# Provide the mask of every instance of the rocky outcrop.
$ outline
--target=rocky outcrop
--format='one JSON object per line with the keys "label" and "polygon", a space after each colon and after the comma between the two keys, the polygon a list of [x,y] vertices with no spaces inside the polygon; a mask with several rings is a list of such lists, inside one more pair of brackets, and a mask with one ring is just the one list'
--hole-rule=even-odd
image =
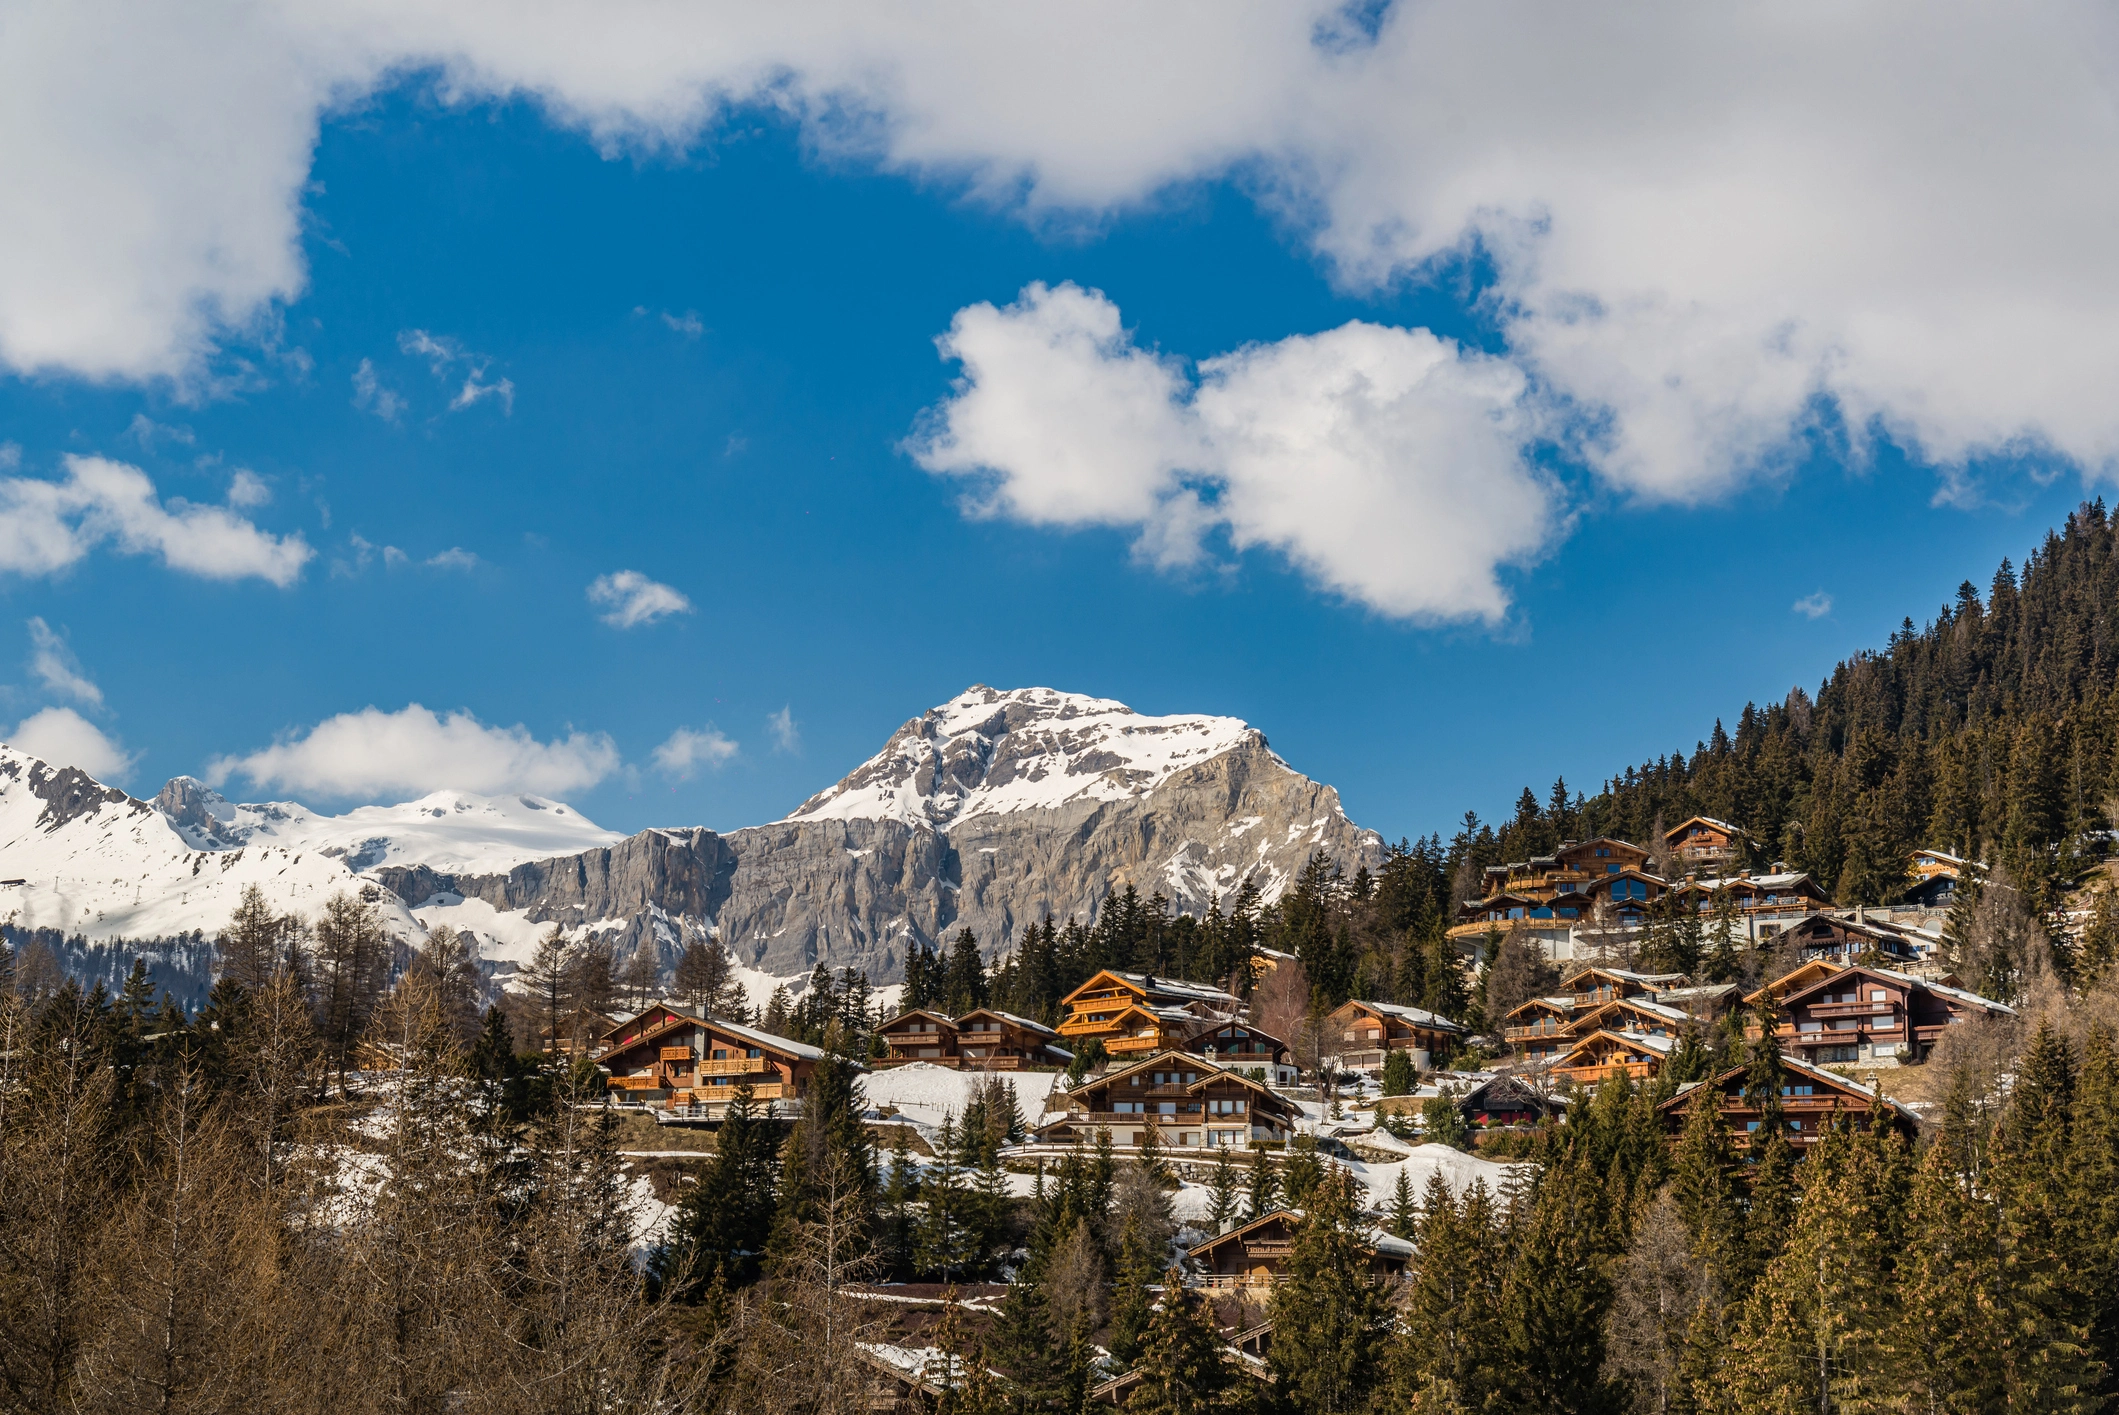
{"label": "rocky outcrop", "polygon": [[1381,860],[1381,840],[1346,819],[1334,791],[1289,769],[1254,731],[1222,754],[1177,770],[1140,796],[1086,797],[1048,807],[962,814],[944,827],[898,819],[795,818],[722,836],[710,831],[648,831],[613,847],[518,867],[504,875],[460,875],[420,868],[376,870],[374,875],[416,908],[454,895],[573,929],[590,924],[617,925],[621,950],[658,938],[668,962],[688,930],[716,933],[740,963],[777,975],[852,966],[879,982],[896,981],[913,940],[939,947],[960,928],[970,927],[991,957],[1010,949],[1026,925],[1048,916],[1092,920],[1106,899],[1131,884],[1144,895],[1163,893],[1180,909],[1200,911],[1254,878],[1268,899],[1278,895],[1315,850],[1323,849],[1349,869]]}

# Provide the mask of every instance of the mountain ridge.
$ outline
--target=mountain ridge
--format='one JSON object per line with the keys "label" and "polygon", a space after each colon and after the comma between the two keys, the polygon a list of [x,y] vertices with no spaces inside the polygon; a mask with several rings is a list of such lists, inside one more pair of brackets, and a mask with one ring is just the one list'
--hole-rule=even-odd
{"label": "mountain ridge", "polygon": [[294,802],[235,804],[195,778],[175,777],[150,802],[0,746],[0,862],[0,875],[31,877],[0,898],[0,917],[21,927],[56,927],[98,938],[216,932],[245,883],[260,883],[277,907],[312,915],[334,888],[356,889],[380,905],[393,931],[409,940],[445,921],[476,936],[482,958],[503,972],[526,961],[538,935],[556,922],[574,936],[602,935],[623,958],[646,946],[666,970],[691,937],[718,937],[740,965],[786,976],[822,963],[894,981],[913,943],[935,947],[966,926],[997,956],[1043,915],[1087,917],[1128,884],[1196,911],[1253,878],[1270,901],[1319,847],[1352,867],[1381,861],[1382,840],[1348,820],[1332,787],[1304,778],[1271,752],[1263,733],[1232,717],[1141,715],[1116,702],[1042,688],[999,690],[978,684],[901,727],[878,753],[779,821],[721,833],[701,827],[655,827],[629,835],[603,830],[561,801],[449,791],[326,817]]}

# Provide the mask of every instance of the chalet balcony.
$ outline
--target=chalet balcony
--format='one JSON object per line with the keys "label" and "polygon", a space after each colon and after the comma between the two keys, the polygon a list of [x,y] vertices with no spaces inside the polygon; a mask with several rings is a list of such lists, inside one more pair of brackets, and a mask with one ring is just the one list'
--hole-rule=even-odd
{"label": "chalet balcony", "polygon": [[651,1076],[614,1076],[609,1079],[608,1089],[615,1091],[660,1090],[667,1088],[664,1077]]}
{"label": "chalet balcony", "polygon": [[1202,1120],[1202,1111],[1196,1109],[1174,1113],[1068,1112],[1065,1118],[1072,1123],[1097,1126],[1136,1125],[1153,1122],[1158,1125],[1199,1125]]}
{"label": "chalet balcony", "polygon": [[1804,1009],[1810,1017],[1822,1019],[1877,1014],[1889,1016],[1894,1010],[1891,1004],[1870,1001],[1835,1003],[1810,1003]]}
{"label": "chalet balcony", "polygon": [[1550,1018],[1544,1019],[1533,1025],[1509,1027],[1504,1029],[1504,1038],[1511,1042],[1528,1039],[1557,1037],[1564,1034],[1568,1025]]}
{"label": "chalet balcony", "polygon": [[1612,1077],[1623,1077],[1630,1080],[1643,1080],[1651,1077],[1654,1064],[1649,1062],[1623,1062],[1580,1067],[1556,1068],[1553,1074],[1590,1087]]}
{"label": "chalet balcony", "polygon": [[695,1059],[695,1049],[691,1045],[665,1046],[658,1050],[658,1062],[689,1062]]}
{"label": "chalet balcony", "polygon": [[1270,1288],[1275,1282],[1274,1276],[1263,1274],[1238,1274],[1234,1275],[1204,1274],[1188,1280],[1188,1285],[1214,1290],[1233,1289]]}
{"label": "chalet balcony", "polygon": [[[694,1089],[671,1097],[664,1108],[671,1110],[682,1110],[694,1104],[719,1104],[733,1101],[735,1087],[708,1087]],[[759,1102],[786,1099],[792,1094],[783,1083],[753,1086],[752,1099]]]}
{"label": "chalet balcony", "polygon": [[1143,1036],[1133,1036],[1109,1038],[1104,1041],[1104,1047],[1107,1053],[1120,1054],[1150,1052],[1167,1048],[1168,1044],[1160,1033]]}
{"label": "chalet balcony", "polygon": [[734,1059],[701,1061],[696,1069],[699,1075],[736,1075],[762,1073],[769,1069],[769,1063],[763,1058],[738,1058]]}

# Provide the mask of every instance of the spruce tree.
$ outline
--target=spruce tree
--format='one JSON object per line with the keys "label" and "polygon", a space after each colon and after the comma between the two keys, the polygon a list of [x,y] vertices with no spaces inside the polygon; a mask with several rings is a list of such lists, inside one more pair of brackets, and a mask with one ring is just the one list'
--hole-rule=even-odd
{"label": "spruce tree", "polygon": [[1136,1368],[1144,1379],[1127,1407],[1137,1415],[1205,1415],[1220,1408],[1234,1375],[1223,1357],[1218,1331],[1206,1303],[1184,1284],[1182,1270],[1174,1267],[1164,1275],[1162,1303],[1148,1323]]}
{"label": "spruce tree", "polygon": [[1232,1224],[1239,1210],[1241,1194],[1237,1172],[1229,1157],[1228,1149],[1224,1146],[1218,1153],[1210,1184],[1209,1224],[1215,1234],[1226,1232]]}
{"label": "spruce tree", "polygon": [[1502,1289],[1501,1306],[1507,1358],[1501,1382],[1510,1410],[1563,1412],[1592,1409],[1603,1400],[1605,1317],[1611,1294],[1608,1272],[1620,1249],[1617,1216],[1601,1174],[1585,1155],[1569,1154],[1550,1164],[1539,1180]]}
{"label": "spruce tree", "polygon": [[2069,1205],[2073,1218],[2073,1236],[2083,1287],[2096,1301],[2090,1341],[2093,1356],[2104,1365],[2103,1394],[2119,1394],[2119,1053],[2110,1030],[2100,1024],[2090,1030],[2077,1082],[2072,1131],[2072,1151],[2067,1173],[2072,1192]]}
{"label": "spruce tree", "polygon": [[[1396,1177],[1385,1230],[1395,1237],[1409,1241],[1415,1239],[1420,1211],[1413,1192],[1408,1168],[1401,1164]],[[1439,1170],[1435,1176],[1439,1180]]]}
{"label": "spruce tree", "polygon": [[1413,1095],[1417,1084],[1417,1076],[1410,1051],[1402,1049],[1391,1049],[1386,1056],[1382,1076],[1382,1094],[1387,1097]]}
{"label": "spruce tree", "polygon": [[1278,1207],[1279,1187],[1279,1176],[1269,1161],[1265,1145],[1255,1142],[1252,1146],[1252,1160],[1249,1167],[1246,1206],[1246,1220],[1255,1220]]}
{"label": "spruce tree", "polygon": [[1739,1162],[1721,1114],[1719,1092],[1714,1086],[1697,1086],[1686,1110],[1686,1123],[1675,1152],[1670,1188],[1692,1256],[1718,1285],[1729,1286],[1742,1267],[1742,1209],[1737,1182]]}
{"label": "spruce tree", "polygon": [[968,927],[960,931],[953,942],[946,967],[944,983],[944,1010],[956,1017],[986,1006],[990,997],[984,964],[976,937]]}
{"label": "spruce tree", "polygon": [[1322,1178],[1296,1231],[1294,1245],[1282,1280],[1274,1288],[1270,1305],[1275,1337],[1268,1357],[1280,1394],[1301,1409],[1319,1415],[1340,1415],[1369,1406],[1381,1372],[1390,1319],[1383,1292],[1370,1272],[1370,1252],[1363,1240],[1350,1176],[1334,1173]]}
{"label": "spruce tree", "polygon": [[971,1258],[971,1238],[960,1132],[953,1113],[946,1113],[935,1139],[936,1162],[930,1167],[922,1185],[923,1209],[917,1232],[915,1267],[948,1283],[962,1275]]}
{"label": "spruce tree", "polygon": [[1885,1337],[1891,1372],[1924,1410],[1974,1412],[2005,1408],[2008,1382],[2004,1369],[1998,1210],[1974,1179],[1973,1138],[1962,1130],[1963,1104],[1945,1109],[1942,1131],[1923,1154],[1911,1187],[1906,1217],[1906,1247],[1898,1266],[1896,1318]]}
{"label": "spruce tree", "polygon": [[1109,1349],[1114,1360],[1128,1368],[1138,1358],[1150,1315],[1152,1298],[1149,1289],[1161,1271],[1163,1254],[1157,1251],[1138,1215],[1128,1214],[1119,1236],[1116,1272],[1111,1306]]}
{"label": "spruce tree", "polygon": [[714,1158],[678,1207],[669,1239],[655,1258],[655,1275],[679,1301],[700,1302],[716,1283],[732,1288],[755,1280],[773,1223],[779,1164],[779,1126],[757,1113],[752,1088],[747,1082],[737,1087],[717,1136]]}

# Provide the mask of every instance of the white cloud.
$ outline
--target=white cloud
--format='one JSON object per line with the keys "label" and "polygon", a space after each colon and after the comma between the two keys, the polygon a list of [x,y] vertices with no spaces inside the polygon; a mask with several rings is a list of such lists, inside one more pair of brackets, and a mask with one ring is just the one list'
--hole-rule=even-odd
{"label": "white cloud", "polygon": [[415,702],[394,713],[371,707],[334,716],[301,734],[250,754],[219,758],[208,768],[208,779],[217,785],[238,774],[261,786],[345,798],[374,798],[393,794],[414,796],[449,787],[486,794],[513,792],[558,795],[595,785],[619,769],[619,753],[607,734],[575,732],[550,742],[538,742],[525,726],[489,727],[464,710],[441,716]]}
{"label": "white cloud", "polygon": [[452,569],[468,571],[477,568],[481,562],[476,554],[465,550],[460,547],[452,547],[427,559],[424,563],[431,568]]}
{"label": "white cloud", "polygon": [[738,754],[739,745],[709,724],[701,730],[679,728],[652,752],[652,761],[665,775],[681,780],[690,779],[700,768],[717,769]]}
{"label": "white cloud", "polygon": [[157,499],[152,481],[139,468],[100,457],[66,456],[66,479],[57,482],[30,478],[0,479],[0,570],[29,575],[53,573],[77,562],[99,543],[111,540],[122,553],[158,555],[170,569],[211,579],[261,578],[282,587],[292,584],[314,552],[298,533],[277,538],[226,508]]}
{"label": "white cloud", "polygon": [[687,310],[681,315],[675,315],[668,311],[663,311],[660,317],[667,327],[688,339],[697,339],[704,333],[704,325],[695,311]]}
{"label": "white cloud", "polygon": [[[1511,356],[1580,417],[1569,428],[1581,453],[1619,493],[1683,503],[1710,498],[1785,464],[1788,441],[1823,399],[1951,464],[2009,445],[2049,449],[2097,475],[2119,474],[2119,277],[2104,236],[2119,218],[2119,129],[2109,109],[2119,15],[2083,0],[2022,14],[1993,6],[1495,6],[1464,1],[1389,6],[1371,38],[1351,33],[1339,0],[1257,5],[585,7],[371,0],[292,9],[219,0],[162,9],[87,0],[14,15],[0,60],[0,188],[15,195],[0,240],[0,360],[15,369],[134,379],[195,376],[222,340],[254,333],[303,288],[300,204],[322,116],[405,74],[437,69],[444,100],[529,99],[612,154],[681,148],[738,105],[780,109],[825,153],[950,182],[1034,220],[1096,218],[1187,182],[1235,172],[1354,288],[1389,284],[1480,248],[1500,281],[1491,304]],[[508,397],[481,377],[470,401]]]}
{"label": "white cloud", "polygon": [[272,499],[272,492],[265,480],[249,469],[239,467],[232,476],[227,498],[230,505],[247,509],[268,504]]}
{"label": "white cloud", "polygon": [[767,727],[776,751],[787,753],[798,753],[800,749],[800,729],[792,716],[791,705],[786,705],[781,709],[767,716]]}
{"label": "white cloud", "polygon": [[51,629],[42,617],[32,617],[27,622],[33,646],[29,667],[47,691],[92,706],[102,706],[104,699],[100,688],[86,676],[77,658],[61,634]]}
{"label": "white cloud", "polygon": [[10,745],[55,766],[73,766],[104,782],[125,776],[139,755],[125,752],[121,746],[74,710],[64,707],[48,707],[19,722],[5,740]]}
{"label": "white cloud", "polygon": [[489,356],[468,351],[458,340],[445,336],[436,336],[421,328],[401,331],[398,340],[400,351],[426,360],[434,376],[441,380],[450,379],[455,364],[466,366],[466,376],[458,392],[448,405],[451,411],[461,411],[489,398],[502,402],[504,414],[511,415],[515,389],[512,381],[504,377],[493,383],[485,383],[484,376],[492,362]]}
{"label": "white cloud", "polygon": [[352,403],[355,408],[371,412],[386,422],[396,422],[404,411],[405,401],[402,396],[383,382],[375,369],[371,359],[363,358],[351,378],[354,394]]}
{"label": "white cloud", "polygon": [[1167,567],[1199,561],[1204,533],[1220,526],[1235,548],[1267,547],[1279,552],[1317,583],[1387,614],[1428,619],[1501,618],[1509,603],[1496,569],[1535,556],[1556,529],[1554,496],[1519,450],[1535,427],[1525,410],[1525,381],[1518,369],[1429,334],[1356,322],[1320,334],[1249,347],[1202,362],[1196,389],[1178,364],[1134,346],[1111,302],[1097,292],[1033,285],[1005,310],[984,303],[960,311],[939,347],[965,369],[951,399],[930,415],[910,449],[928,471],[976,478],[973,510],[1044,525],[1137,527],[1139,554]]}
{"label": "white cloud", "polygon": [[189,427],[158,424],[143,413],[136,413],[127,428],[125,435],[138,443],[143,451],[151,452],[157,440],[189,446],[195,443],[195,435]]}
{"label": "white cloud", "polygon": [[1833,597],[1822,589],[1795,601],[1791,607],[1793,612],[1812,620],[1820,619],[1831,612],[1833,605]]}
{"label": "white cloud", "polygon": [[619,628],[633,628],[672,614],[693,612],[689,598],[671,586],[654,581],[637,571],[623,570],[599,577],[590,584],[586,593],[591,603],[609,608],[601,617],[604,622]]}

